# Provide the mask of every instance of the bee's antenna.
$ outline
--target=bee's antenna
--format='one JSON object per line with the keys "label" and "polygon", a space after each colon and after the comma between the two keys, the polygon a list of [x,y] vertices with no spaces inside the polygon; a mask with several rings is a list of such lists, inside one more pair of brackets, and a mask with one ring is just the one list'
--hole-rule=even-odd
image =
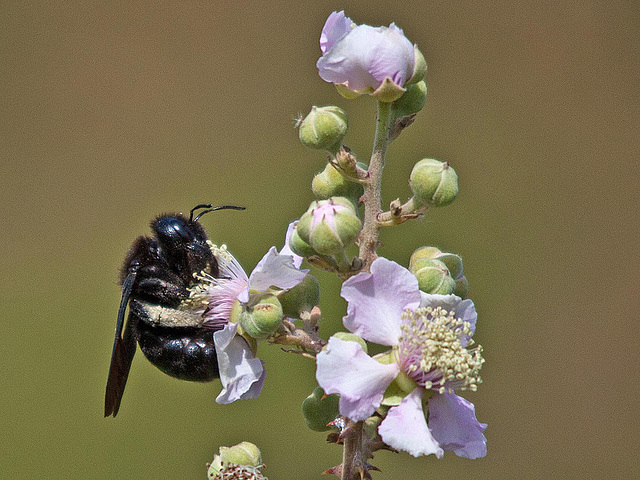
{"label": "bee's antenna", "polygon": [[[193,222],[193,215],[195,210],[202,208],[209,208],[213,206],[210,204],[198,204],[190,210],[190,217],[189,219],[190,223]],[[197,217],[196,220],[197,222]]]}
{"label": "bee's antenna", "polygon": [[[197,221],[205,214],[213,211],[225,209],[244,210],[247,208],[243,206],[227,205],[222,205],[224,206],[219,206],[211,208],[208,209],[201,212],[197,215],[193,221]],[[200,206],[194,208],[194,210],[197,208],[211,207],[211,205],[198,205]],[[193,215],[193,211],[192,209],[192,213]]]}

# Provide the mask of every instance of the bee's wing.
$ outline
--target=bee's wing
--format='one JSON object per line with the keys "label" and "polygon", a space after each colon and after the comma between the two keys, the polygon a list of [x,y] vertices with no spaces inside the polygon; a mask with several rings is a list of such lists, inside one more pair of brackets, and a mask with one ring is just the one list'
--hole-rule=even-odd
{"label": "bee's wing", "polygon": [[123,282],[122,287],[122,296],[118,314],[111,360],[105,396],[105,417],[111,415],[116,416],[118,412],[131,365],[136,349],[136,340],[133,334],[134,322],[138,320],[130,315],[123,332],[123,328],[125,313],[130,297],[136,274],[134,269],[127,276]]}

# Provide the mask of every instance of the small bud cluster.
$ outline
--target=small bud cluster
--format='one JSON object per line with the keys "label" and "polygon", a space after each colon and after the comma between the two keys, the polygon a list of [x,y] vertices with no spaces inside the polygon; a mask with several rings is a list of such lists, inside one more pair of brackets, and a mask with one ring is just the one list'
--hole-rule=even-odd
{"label": "small bud cluster", "polygon": [[419,288],[426,293],[435,294],[454,294],[462,298],[466,297],[469,286],[467,278],[463,274],[463,267],[462,258],[458,255],[451,253],[444,253],[435,247],[425,247],[415,250],[410,259],[409,270],[417,277],[419,284]]}

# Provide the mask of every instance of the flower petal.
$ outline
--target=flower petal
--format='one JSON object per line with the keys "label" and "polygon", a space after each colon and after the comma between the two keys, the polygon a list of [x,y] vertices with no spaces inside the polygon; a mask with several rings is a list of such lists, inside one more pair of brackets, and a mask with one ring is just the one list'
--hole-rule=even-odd
{"label": "flower petal", "polygon": [[260,394],[266,374],[262,360],[255,358],[246,341],[241,336],[236,335],[238,324],[228,324],[224,329],[214,333],[214,341],[216,348],[221,381],[223,389],[216,399],[216,403],[227,404],[240,399],[256,398]]}
{"label": "flower petal", "polygon": [[290,247],[289,240],[298,221],[294,221],[289,224],[286,234],[285,239],[285,243],[283,247],[280,252],[280,255],[290,255],[293,259],[293,263],[294,267],[299,269],[303,261],[303,257],[296,254],[292,251]]}
{"label": "flower petal", "polygon": [[381,364],[367,355],[360,344],[331,337],[326,347],[317,356],[317,364],[316,379],[326,394],[336,393],[341,395],[339,402],[339,409],[341,414],[357,421],[366,419],[379,407],[385,391],[399,372],[399,366],[395,364]]}
{"label": "flower petal", "polygon": [[341,38],[344,35],[350,32],[354,25],[350,18],[344,15],[344,11],[337,12],[333,11],[328,17],[322,30],[320,38],[320,47],[323,54],[330,49],[331,49],[335,42]]}
{"label": "flower petal", "polygon": [[361,91],[367,89],[376,90],[388,76],[395,84],[401,87],[410,79],[413,73],[415,59],[413,46],[400,29],[393,24],[389,27],[373,27],[366,25],[357,26],[353,30],[336,41],[317,62],[320,77],[324,80],[336,84],[344,84],[351,90]]}
{"label": "flower petal", "polygon": [[412,309],[417,307],[420,301],[420,293],[416,277],[399,264],[379,256],[371,265],[371,273],[360,273],[344,282],[340,295],[348,302],[347,315],[342,319],[346,328],[359,335],[366,340],[383,345],[396,345],[401,335],[400,327],[401,321],[400,317],[404,310],[408,308]]}
{"label": "flower petal", "polygon": [[486,439],[483,433],[487,425],[477,421],[473,404],[463,398],[451,393],[440,394],[436,395],[429,400],[429,424],[434,436],[446,451],[452,451],[457,455],[465,458],[474,459],[486,456]]}
{"label": "flower petal", "polygon": [[309,270],[299,270],[294,265],[293,258],[289,255],[278,254],[275,247],[271,247],[254,269],[249,278],[249,285],[250,289],[260,291],[266,291],[270,286],[274,286],[285,289],[294,287],[303,280]]}
{"label": "flower petal", "polygon": [[420,307],[440,307],[450,311],[454,311],[456,318],[460,318],[464,321],[470,324],[471,335],[462,337],[461,342],[462,346],[466,347],[471,337],[475,333],[477,320],[477,313],[473,301],[469,299],[462,300],[460,297],[453,295],[446,295],[428,294],[421,291],[421,298]]}
{"label": "flower petal", "polygon": [[408,452],[415,457],[423,455],[435,454],[437,458],[442,458],[444,452],[433,436],[427,425],[422,406],[422,397],[425,389],[416,388],[401,401],[400,405],[390,408],[386,417],[379,426],[378,431],[385,443],[391,447]]}

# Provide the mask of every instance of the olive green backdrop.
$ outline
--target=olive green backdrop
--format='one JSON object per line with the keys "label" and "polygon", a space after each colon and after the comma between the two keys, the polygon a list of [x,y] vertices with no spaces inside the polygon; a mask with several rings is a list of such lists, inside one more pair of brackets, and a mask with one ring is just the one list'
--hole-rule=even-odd
{"label": "olive green backdrop", "polygon": [[[303,426],[299,404],[315,385],[313,362],[261,345],[269,374],[261,398],[221,407],[214,402],[220,384],[185,384],[161,374],[139,355],[135,359],[119,417],[102,419],[104,389],[120,292],[116,280],[121,261],[134,237],[148,232],[148,220],[162,211],[186,211],[198,202],[246,204],[246,212],[215,212],[202,220],[215,242],[226,242],[249,271],[272,244],[281,247],[286,224],[307,209],[311,176],[323,167],[323,153],[306,150],[298,142],[291,118],[315,105],[335,103],[348,110],[351,123],[346,143],[366,160],[370,150],[375,108],[370,97],[347,102],[317,76],[318,38],[327,14],[342,7],[355,22],[379,25],[395,21],[422,50],[429,64],[427,105],[415,123],[391,146],[384,185],[385,202],[409,195],[406,180],[413,164],[424,156],[450,161],[460,176],[461,193],[454,205],[429,213],[425,220],[383,232],[381,254],[405,263],[414,248],[427,243],[462,255],[480,317],[476,339],[485,347],[484,385],[471,398],[481,421],[487,422],[488,456],[473,462],[449,454],[441,461],[379,451],[373,463],[382,469],[377,479],[480,478],[631,478],[638,472],[638,366],[638,238],[640,9],[637,2],[407,2],[393,8],[393,2],[224,2],[183,0],[168,2],[1,2],[0,55],[1,359],[0,478],[60,479],[201,479],[216,448],[249,439],[261,446],[270,479],[313,479],[340,460],[342,451]],[[339,328],[345,305],[337,296],[339,284],[321,274],[325,337]]]}

